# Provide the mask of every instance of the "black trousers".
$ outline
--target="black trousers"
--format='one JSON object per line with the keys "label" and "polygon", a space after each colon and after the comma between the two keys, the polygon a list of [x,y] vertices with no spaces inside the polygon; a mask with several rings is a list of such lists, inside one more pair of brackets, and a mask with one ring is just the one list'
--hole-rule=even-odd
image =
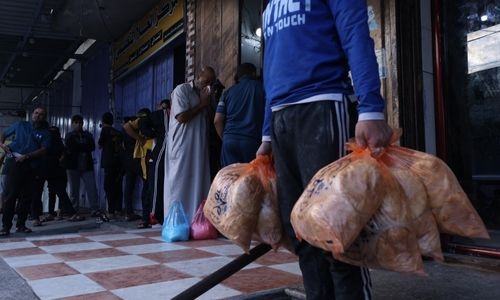
{"label": "black trousers", "polygon": [[55,196],[59,197],[59,208],[63,214],[68,214],[72,215],[76,213],[76,211],[73,206],[67,192],[67,176],[64,171],[60,176],[51,177],[47,179],[49,194],[49,213],[54,215],[55,211]]}
{"label": "black trousers", "polygon": [[309,244],[305,241],[301,242],[297,240],[290,221],[290,214],[295,203],[300,196],[310,180],[318,170],[337,159],[344,154],[344,146],[349,134],[349,124],[353,121],[349,116],[349,101],[342,102],[338,101],[323,101],[291,106],[273,113],[272,124],[272,148],[277,176],[277,187],[281,217],[285,232],[291,239],[298,256],[306,293],[308,300],[331,299],[341,300],[348,299],[356,300],[361,299],[371,299],[371,285],[368,270],[364,269],[335,260],[330,253]]}
{"label": "black trousers", "polygon": [[163,202],[164,198],[164,185],[165,167],[164,152],[161,152],[158,154],[154,152],[151,159],[148,163],[148,195],[151,199],[150,200],[152,206],[151,209],[157,221],[162,225],[164,221],[164,206]]}
{"label": "black trousers", "polygon": [[8,158],[5,162],[5,168],[9,168],[6,179],[6,189],[4,192],[5,200],[3,210],[2,223],[4,228],[10,230],[13,224],[13,218],[16,212],[18,216],[16,224],[16,227],[26,226],[25,225],[32,201],[34,189],[38,186],[37,180],[34,169],[30,165],[30,161],[16,162],[14,158]]}
{"label": "black trousers", "polygon": [[122,210],[123,189],[123,172],[122,168],[118,166],[119,167],[104,167],[104,190],[106,195],[108,210],[109,213],[113,214]]}
{"label": "black trousers", "polygon": [[124,207],[126,214],[130,215],[134,214],[133,199],[135,188],[139,180],[143,181],[142,180],[140,161],[138,160],[129,161],[126,165],[125,173],[124,178],[125,176],[124,193]]}

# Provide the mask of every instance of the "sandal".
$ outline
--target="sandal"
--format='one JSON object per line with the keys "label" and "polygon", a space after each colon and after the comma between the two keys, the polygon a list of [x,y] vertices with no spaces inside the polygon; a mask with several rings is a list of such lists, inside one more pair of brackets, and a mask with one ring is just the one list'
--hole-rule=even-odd
{"label": "sandal", "polygon": [[68,221],[73,222],[84,221],[85,219],[86,218],[77,214],[75,214],[69,218]]}
{"label": "sandal", "polygon": [[32,231],[31,229],[25,226],[20,226],[19,228],[18,226],[16,232],[25,233],[31,233]]}
{"label": "sandal", "polygon": [[0,236],[8,236],[10,234],[10,230],[9,230],[6,228],[2,228],[0,231]]}
{"label": "sandal", "polygon": [[142,222],[137,225],[137,229],[143,229],[152,228],[152,225],[148,223],[144,222]]}

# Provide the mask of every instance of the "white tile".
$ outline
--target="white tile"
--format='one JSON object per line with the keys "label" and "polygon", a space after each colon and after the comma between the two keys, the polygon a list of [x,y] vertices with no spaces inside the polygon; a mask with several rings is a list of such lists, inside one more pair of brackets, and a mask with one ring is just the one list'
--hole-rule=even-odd
{"label": "white tile", "polygon": [[271,265],[268,267],[275,269],[283,271],[297,275],[301,276],[302,275],[298,262],[295,262],[293,263],[279,264],[275,265]]}
{"label": "white tile", "polygon": [[40,246],[39,248],[49,253],[55,253],[70,252],[101,249],[107,248],[111,248],[110,246],[97,242],[86,242],[84,243],[79,243],[65,244],[45,246]]}
{"label": "white tile", "polygon": [[27,241],[23,241],[21,242],[4,242],[0,243],[0,251],[7,250],[23,249],[27,248],[31,248],[36,247],[33,243]]}
{"label": "white tile", "polygon": [[126,268],[146,266],[158,264],[158,263],[148,259],[133,255],[124,255],[122,256],[108,257],[83,260],[77,261],[67,262],[65,263],[81,273],[87,273],[120,269]]}
{"label": "white tile", "polygon": [[148,244],[128,246],[121,247],[117,247],[115,248],[119,250],[130,254],[139,254],[159,252],[176,250],[180,250],[189,249],[189,247],[187,247],[181,246],[177,244],[167,243],[154,243],[152,244]]}
{"label": "white tile", "polygon": [[196,249],[198,249],[212,253],[220,255],[240,255],[245,254],[243,250],[238,246],[234,244],[229,244],[227,245],[218,245],[214,246],[200,247]]}
{"label": "white tile", "polygon": [[86,237],[91,240],[100,242],[105,241],[122,240],[133,239],[142,238],[144,237],[139,235],[128,233],[123,233],[119,234],[113,234],[99,235]]}
{"label": "white tile", "polygon": [[50,278],[31,281],[27,282],[32,288],[36,295],[42,299],[56,299],[104,291],[104,288],[84,275],[79,274],[77,275],[73,275]]}
{"label": "white tile", "polygon": [[[144,285],[120,289],[110,291],[124,300],[142,300],[146,298],[151,299],[170,299],[176,296],[199,281],[199,278],[189,278],[185,279],[171,281]],[[234,296],[241,295],[240,292],[222,285],[217,285],[196,299],[205,299],[210,300],[217,299],[221,299]]]}
{"label": "white tile", "polygon": [[40,254],[36,255],[20,256],[14,257],[10,257],[4,258],[5,262],[10,266],[14,268],[21,267],[30,266],[34,266],[38,265],[56,263],[61,262],[61,260],[49,254]]}
{"label": "white tile", "polygon": [[55,235],[39,236],[27,237],[26,240],[29,241],[41,241],[59,239],[76,238],[83,237],[79,234],[71,234],[67,233],[69,234],[59,234]]}

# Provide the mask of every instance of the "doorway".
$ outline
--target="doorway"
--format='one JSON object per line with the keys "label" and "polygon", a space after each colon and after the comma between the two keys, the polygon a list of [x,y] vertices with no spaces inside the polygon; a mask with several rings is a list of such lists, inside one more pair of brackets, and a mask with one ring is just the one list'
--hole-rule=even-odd
{"label": "doorway", "polygon": [[482,254],[500,257],[500,49],[500,0],[457,0],[455,1],[442,1],[440,8],[442,15],[442,22],[443,94],[444,120],[445,128],[446,160],[459,179],[472,202],[492,236],[492,240],[467,239],[459,237],[451,237],[449,245],[450,249],[480,249]]}

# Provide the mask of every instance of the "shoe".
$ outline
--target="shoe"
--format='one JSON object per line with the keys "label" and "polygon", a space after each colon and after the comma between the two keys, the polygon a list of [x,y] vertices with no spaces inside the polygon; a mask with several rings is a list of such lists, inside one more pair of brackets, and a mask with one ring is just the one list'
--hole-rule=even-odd
{"label": "shoe", "polygon": [[71,222],[75,222],[84,221],[85,219],[86,218],[77,214],[75,214],[69,218],[68,221]]}
{"label": "shoe", "polygon": [[10,230],[4,227],[0,230],[0,236],[4,236],[3,237],[10,235]]}
{"label": "shoe", "polygon": [[43,225],[41,220],[37,219],[34,219],[32,223],[32,226],[37,227],[41,226]]}
{"label": "shoe", "polygon": [[148,223],[142,222],[137,225],[137,229],[143,229],[152,228],[152,225]]}
{"label": "shoe", "polygon": [[17,228],[16,232],[23,233],[31,233],[32,231],[31,229],[25,226],[21,226],[17,227]]}
{"label": "shoe", "polygon": [[151,224],[153,225],[158,224],[158,220],[155,218],[154,213],[151,212],[149,217],[150,221]]}

